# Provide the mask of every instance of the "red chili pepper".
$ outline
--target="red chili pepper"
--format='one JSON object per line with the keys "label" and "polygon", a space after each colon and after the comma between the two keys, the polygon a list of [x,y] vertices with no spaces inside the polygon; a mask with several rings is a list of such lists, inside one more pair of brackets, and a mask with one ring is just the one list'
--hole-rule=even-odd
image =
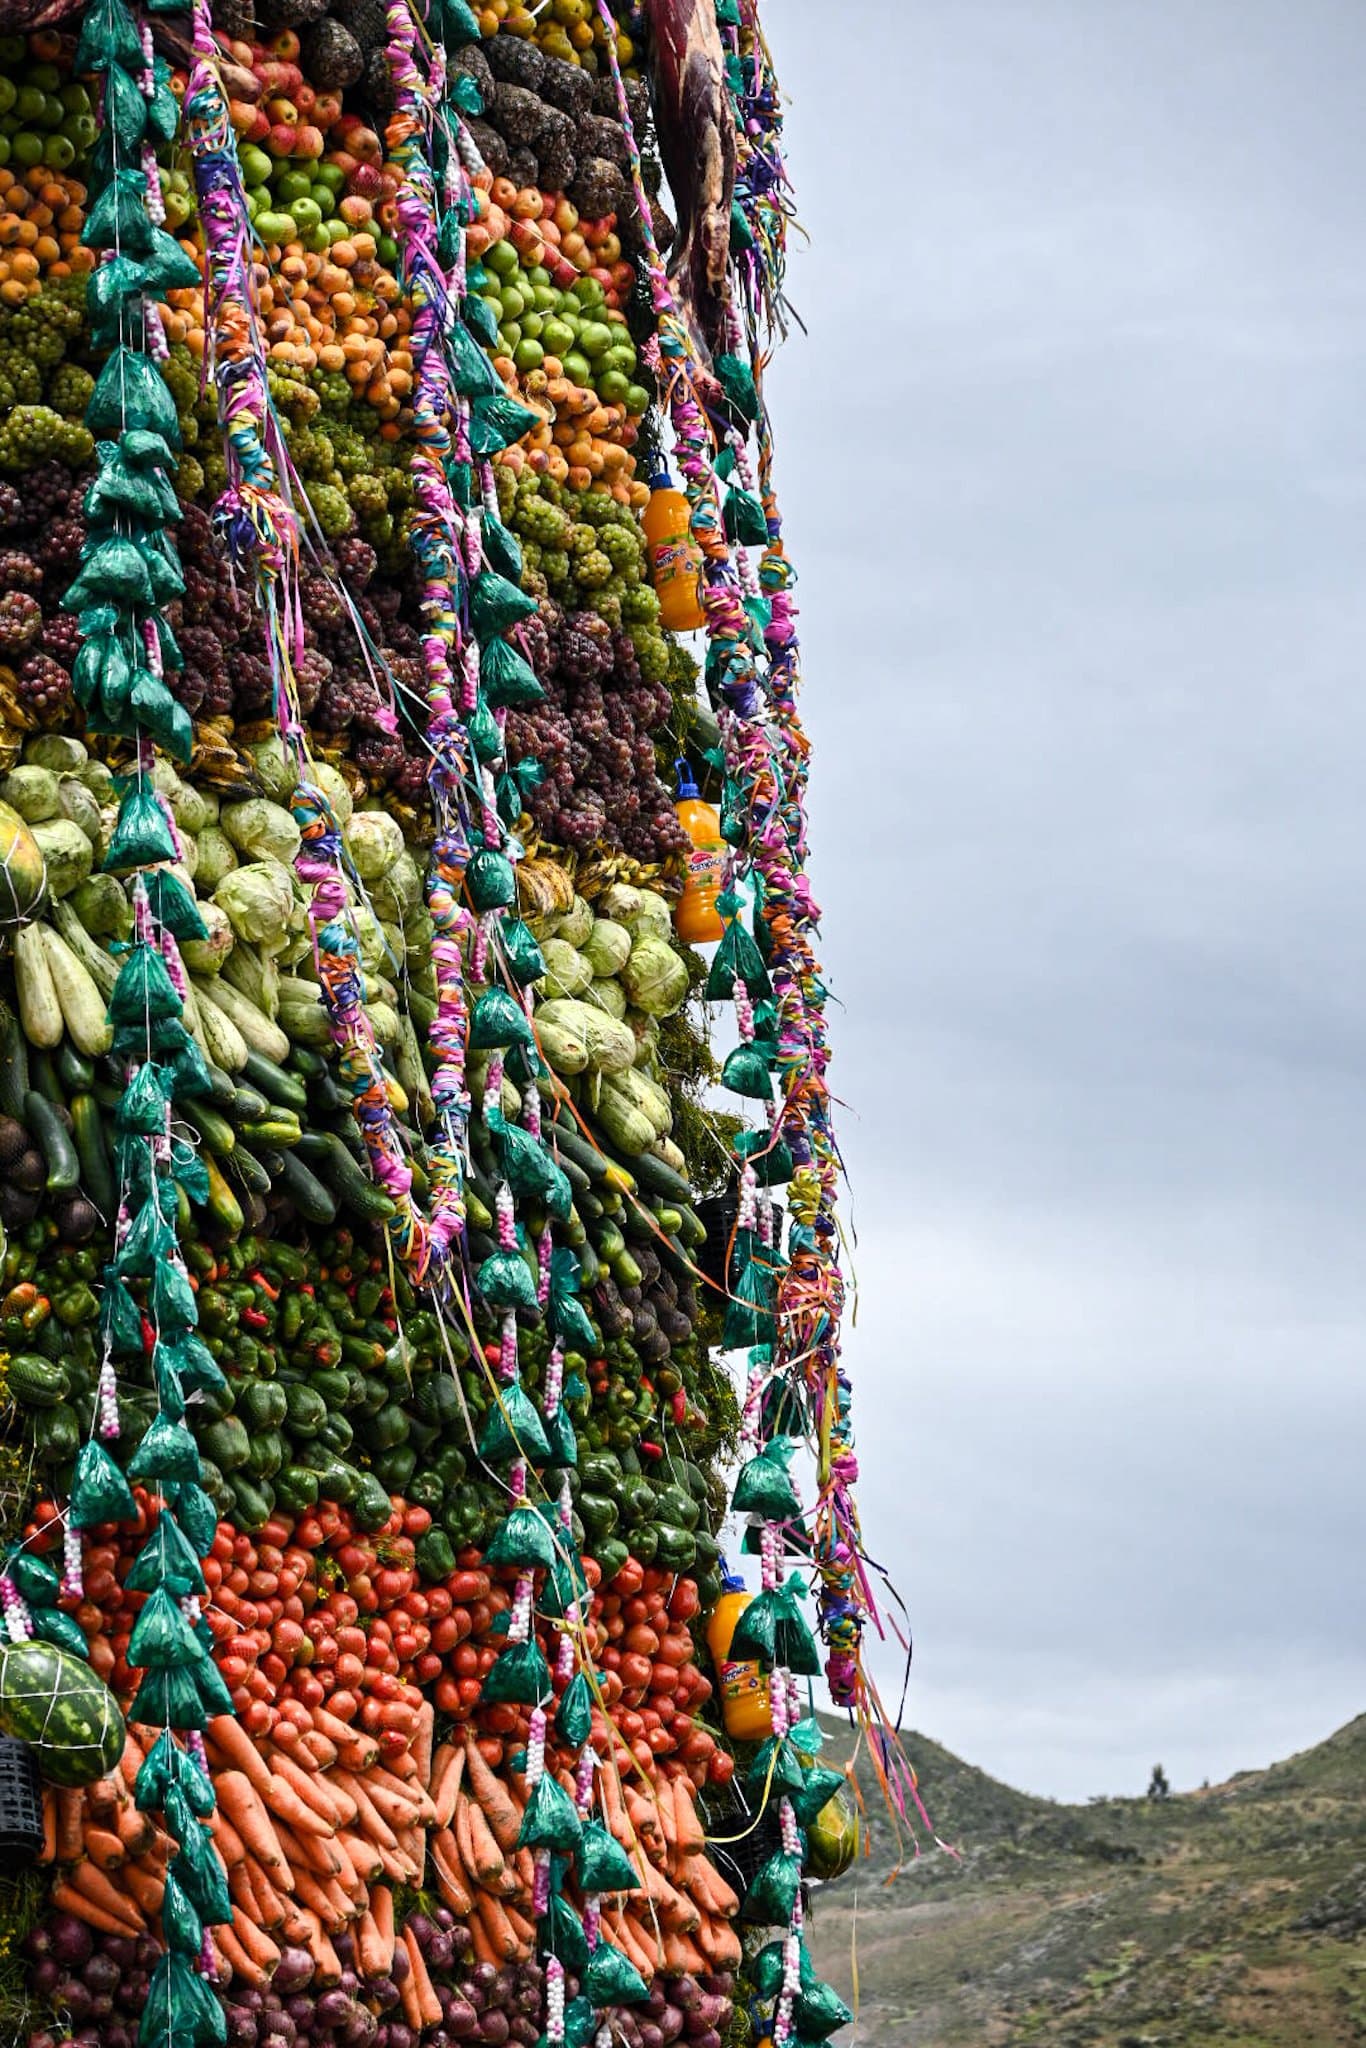
{"label": "red chili pepper", "polygon": [[639,1451],[644,1455],[654,1458],[659,1458],[663,1456],[663,1447],[653,1442],[642,1439],[639,1444]]}
{"label": "red chili pepper", "polygon": [[239,1320],[241,1324],[249,1330],[258,1331],[266,1331],[269,1327],[269,1317],[260,1309],[252,1307],[243,1309],[240,1313]]}

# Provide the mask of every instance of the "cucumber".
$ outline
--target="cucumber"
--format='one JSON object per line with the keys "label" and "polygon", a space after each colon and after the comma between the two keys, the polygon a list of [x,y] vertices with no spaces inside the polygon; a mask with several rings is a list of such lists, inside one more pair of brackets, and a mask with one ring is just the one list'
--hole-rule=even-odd
{"label": "cucumber", "polygon": [[301,1133],[298,1121],[289,1112],[279,1111],[274,1115],[247,1121],[239,1127],[242,1141],[250,1145],[288,1149],[298,1144]]}
{"label": "cucumber", "polygon": [[205,1062],[211,1085],[209,1100],[212,1106],[226,1115],[230,1114],[237,1095],[236,1086],[231,1076],[223,1069],[210,1060]]}
{"label": "cucumber", "polygon": [[632,1155],[631,1171],[642,1190],[676,1204],[688,1205],[692,1198],[692,1191],[687,1181],[672,1168],[648,1152]]}
{"label": "cucumber", "polygon": [[30,1089],[24,1097],[24,1124],[35,1139],[47,1164],[46,1190],[50,1193],[70,1193],[80,1186],[80,1163],[74,1142],[58,1109],[35,1089]]}
{"label": "cucumber", "polygon": [[280,1186],[304,1221],[317,1225],[329,1224],[336,1218],[338,1199],[314,1174],[294,1150],[284,1154],[283,1169],[279,1177]]}
{"label": "cucumber", "polygon": [[31,1086],[49,1103],[59,1108],[65,1107],[65,1095],[57,1076],[56,1065],[50,1051],[45,1048],[34,1048],[30,1062]]}
{"label": "cucumber", "polygon": [[[320,1053],[309,1047],[297,1043],[291,1045],[287,1065],[306,1081],[316,1081],[324,1077],[327,1071],[326,1061]],[[262,1086],[258,1076],[255,1085]]]}
{"label": "cucumber", "polygon": [[225,1112],[236,1126],[268,1118],[271,1112],[271,1106],[266,1097],[252,1085],[234,1084],[232,1105],[225,1105]]}
{"label": "cucumber", "polygon": [[245,1219],[243,1210],[212,1154],[206,1150],[202,1155],[202,1161],[209,1181],[209,1209],[216,1221],[235,1237],[244,1229]]}
{"label": "cucumber", "polygon": [[244,1142],[234,1148],[229,1165],[242,1186],[248,1193],[264,1197],[270,1193],[272,1185],[271,1175]]}
{"label": "cucumber", "polygon": [[395,1213],[393,1200],[370,1179],[365,1171],[347,1150],[340,1138],[333,1136],[329,1159],[320,1163],[320,1179],[347,1206],[364,1219],[377,1221],[386,1220]]}
{"label": "cucumber", "polygon": [[303,1080],[288,1072],[252,1048],[241,1071],[243,1080],[265,1098],[279,1107],[291,1110],[301,1119],[308,1111],[308,1090]]}
{"label": "cucumber", "polygon": [[55,1064],[58,1081],[68,1096],[84,1091],[88,1091],[94,1086],[95,1072],[93,1061],[81,1053],[68,1037],[57,1051]]}
{"label": "cucumber", "polygon": [[112,1163],[105,1134],[105,1117],[93,1093],[86,1090],[73,1095],[70,1106],[74,1141],[80,1162],[82,1187],[106,1221],[112,1221],[117,1203],[117,1194]]}
{"label": "cucumber", "polygon": [[236,1135],[231,1125],[218,1111],[197,1100],[185,1105],[183,1111],[185,1119],[197,1130],[205,1145],[217,1158],[225,1158],[231,1155],[236,1145]]}
{"label": "cucumber", "polygon": [[0,1027],[0,1111],[17,1121],[22,1121],[23,1098],[29,1087],[28,1043],[17,1014],[4,1005]]}
{"label": "cucumber", "polygon": [[91,1056],[102,1055],[111,1049],[114,1032],[106,1013],[106,999],[82,960],[52,926],[39,926],[51,979],[62,1013],[66,1030],[80,1051]]}

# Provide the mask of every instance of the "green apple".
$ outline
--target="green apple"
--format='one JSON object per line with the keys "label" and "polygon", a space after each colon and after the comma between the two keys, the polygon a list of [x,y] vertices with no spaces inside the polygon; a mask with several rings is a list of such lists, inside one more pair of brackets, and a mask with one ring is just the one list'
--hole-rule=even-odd
{"label": "green apple", "polygon": [[651,395],[646,388],[638,384],[631,384],[629,388],[624,402],[629,415],[636,417],[644,414],[648,409],[651,402]]}
{"label": "green apple", "polygon": [[334,216],[336,211],[336,193],[334,188],[318,180],[314,180],[307,195],[319,208],[321,217],[326,220]]}
{"label": "green apple", "polygon": [[274,188],[277,204],[283,208],[289,208],[294,201],[308,196],[311,180],[307,172],[299,169],[290,169],[282,172],[275,181]]}
{"label": "green apple", "polygon": [[521,317],[520,324],[525,338],[540,342],[543,336],[544,316],[538,313],[527,311]]}
{"label": "green apple", "polygon": [[67,114],[91,114],[93,110],[89,94],[84,86],[76,82],[69,82],[61,87],[58,96]]}
{"label": "green apple", "polygon": [[557,313],[560,305],[560,293],[555,287],[548,285],[537,285],[534,289],[533,296],[538,311],[545,313]]}
{"label": "green apple", "polygon": [[500,351],[505,354],[513,355],[522,338],[522,329],[517,321],[503,323],[500,327],[499,333]]}
{"label": "green apple", "polygon": [[593,358],[601,357],[610,348],[612,341],[611,329],[603,322],[587,320],[581,326],[578,340],[581,351],[586,355]]}
{"label": "green apple", "polygon": [[0,167],[9,164],[12,146],[10,137],[6,134],[0,132]]}
{"label": "green apple", "polygon": [[13,160],[26,168],[31,168],[42,161],[43,149],[43,137],[29,129],[24,129],[14,135],[12,143]]}
{"label": "green apple", "polygon": [[602,369],[622,373],[629,381],[633,377],[637,363],[636,351],[632,345],[618,343],[607,350],[602,359]]}
{"label": "green apple", "polygon": [[513,353],[513,360],[518,370],[524,374],[540,368],[544,358],[545,352],[540,342],[533,338],[528,337],[519,342]]}
{"label": "green apple", "polygon": [[353,232],[352,228],[344,219],[332,218],[323,221],[321,231],[326,235],[328,248],[334,243],[349,238]]}
{"label": "green apple", "polygon": [[0,115],[9,113],[14,106],[17,98],[17,88],[13,80],[0,72]]}
{"label": "green apple", "polygon": [[306,196],[300,196],[291,200],[288,208],[301,234],[309,231],[321,225],[322,217],[321,211],[316,202]]}
{"label": "green apple", "polygon": [[383,234],[377,240],[377,257],[379,262],[387,268],[391,269],[398,263],[399,251],[397,243],[391,235]]}
{"label": "green apple", "polygon": [[629,378],[620,371],[610,369],[600,372],[597,378],[596,387],[598,394],[607,404],[625,404],[631,387]]}
{"label": "green apple", "polygon": [[75,161],[76,153],[75,145],[69,137],[58,132],[48,134],[42,143],[42,162],[54,170],[65,170]]}
{"label": "green apple", "polygon": [[312,176],[315,184],[324,184],[334,195],[344,188],[346,173],[341,165],[319,162],[312,166]]}
{"label": "green apple", "polygon": [[324,255],[329,251],[333,238],[329,231],[330,223],[322,222],[319,226],[310,230],[301,237],[305,247],[309,252]]}
{"label": "green apple", "polygon": [[37,124],[41,129],[52,130],[59,128],[65,116],[65,110],[56,94],[44,94],[41,112],[37,115]]}
{"label": "green apple", "polygon": [[248,188],[262,187],[268,183],[274,171],[274,160],[264,151],[251,143],[241,146],[239,157],[245,182]]}
{"label": "green apple", "polygon": [[503,240],[491,244],[485,252],[482,259],[489,270],[501,278],[510,279],[519,266],[518,255],[511,241]]}
{"label": "green apple", "polygon": [[188,194],[177,191],[170,191],[164,195],[164,204],[167,228],[174,233],[190,219],[194,209]]}
{"label": "green apple", "polygon": [[592,375],[592,367],[587,357],[577,350],[572,350],[563,357],[564,374],[580,387],[589,385]]}
{"label": "green apple", "polygon": [[68,138],[79,152],[87,151],[94,145],[98,132],[98,124],[92,113],[80,114],[68,114],[64,119],[58,132]]}
{"label": "green apple", "polygon": [[55,65],[48,63],[37,63],[29,67],[26,76],[26,82],[44,93],[56,93],[60,88],[63,81],[61,73]]}
{"label": "green apple", "polygon": [[504,321],[514,321],[519,319],[528,302],[520,290],[513,286],[505,286],[501,294],[501,313]]}
{"label": "green apple", "polygon": [[13,109],[21,122],[36,122],[43,112],[45,97],[41,90],[26,84],[19,86]]}
{"label": "green apple", "polygon": [[593,278],[586,276],[579,276],[570,289],[574,297],[585,307],[595,307],[604,303],[604,294],[602,286]]}
{"label": "green apple", "polygon": [[539,337],[546,351],[562,358],[573,346],[575,337],[572,330],[562,318],[548,317],[544,322]]}

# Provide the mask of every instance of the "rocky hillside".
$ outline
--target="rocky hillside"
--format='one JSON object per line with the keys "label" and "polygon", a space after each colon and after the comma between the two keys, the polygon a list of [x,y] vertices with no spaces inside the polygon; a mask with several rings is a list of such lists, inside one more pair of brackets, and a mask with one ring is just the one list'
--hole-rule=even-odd
{"label": "rocky hillside", "polygon": [[851,2001],[856,1966],[859,1995],[858,2048],[1009,2048],[1204,2048],[1340,2048],[1366,2039],[1366,1718],[1362,1716],[1314,1749],[1222,1785],[1160,1801],[1114,1800],[1067,1807],[1012,1791],[918,1735],[907,1739],[936,1828],[962,1850],[958,1861],[933,1851],[886,1884],[894,1852],[889,1830],[874,1819],[871,1857],[816,1901],[812,1949],[820,1969]]}

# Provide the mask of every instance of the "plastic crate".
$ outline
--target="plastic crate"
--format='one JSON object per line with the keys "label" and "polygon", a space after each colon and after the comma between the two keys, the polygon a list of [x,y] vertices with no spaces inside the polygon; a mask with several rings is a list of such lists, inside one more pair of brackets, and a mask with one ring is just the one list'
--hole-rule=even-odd
{"label": "plastic crate", "polygon": [[32,1752],[27,1744],[16,1739],[0,1737],[0,1868],[13,1871],[32,1863],[43,1843],[43,1820],[39,1780]]}

